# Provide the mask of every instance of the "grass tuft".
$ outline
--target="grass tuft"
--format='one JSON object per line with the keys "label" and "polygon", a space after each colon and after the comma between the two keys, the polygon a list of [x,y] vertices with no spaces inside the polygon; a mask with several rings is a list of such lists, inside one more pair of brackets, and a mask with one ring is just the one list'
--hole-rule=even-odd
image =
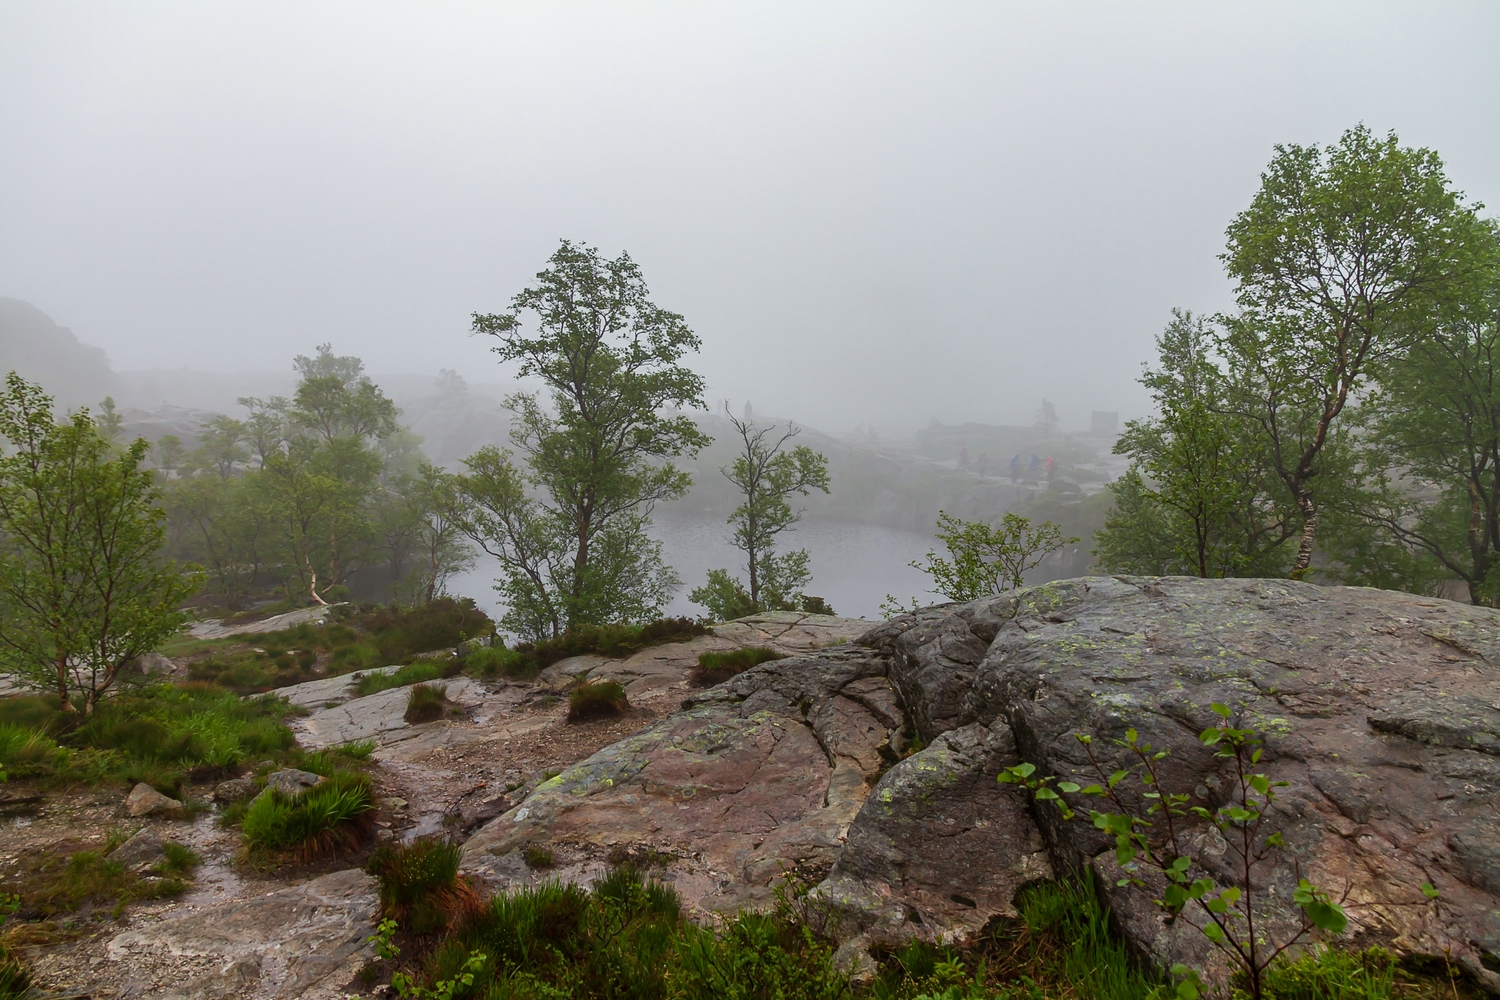
{"label": "grass tuft", "polygon": [[455,676],[463,668],[463,663],[455,658],[444,660],[419,660],[393,672],[365,674],[355,686],[355,697],[361,697],[398,687]]}
{"label": "grass tuft", "polygon": [[523,850],[523,858],[528,867],[534,870],[546,870],[555,866],[556,860],[552,851],[543,846],[529,844]]}
{"label": "grass tuft", "polygon": [[691,686],[700,688],[713,687],[761,663],[786,658],[784,654],[765,647],[749,647],[721,652],[705,652],[699,656],[697,665],[689,671],[688,679]]}
{"label": "grass tuft", "polygon": [[403,717],[409,724],[419,724],[436,720],[444,715],[449,705],[444,688],[422,684],[417,684],[411,687],[408,697],[407,706]]}
{"label": "grass tuft", "polygon": [[601,680],[582,683],[570,693],[567,720],[572,723],[595,718],[621,716],[630,708],[624,688],[616,680]]}
{"label": "grass tuft", "polygon": [[370,859],[366,870],[379,879],[383,914],[396,920],[411,933],[425,935],[447,930],[457,922],[475,916],[482,907],[481,899],[468,880],[458,873],[463,851],[460,843],[443,838],[425,837],[406,843],[381,845]]}
{"label": "grass tuft", "polygon": [[303,860],[359,849],[372,833],[375,804],[373,786],[368,776],[356,772],[335,770],[320,784],[293,797],[275,789],[267,790],[244,811],[241,827],[248,850],[288,855]]}

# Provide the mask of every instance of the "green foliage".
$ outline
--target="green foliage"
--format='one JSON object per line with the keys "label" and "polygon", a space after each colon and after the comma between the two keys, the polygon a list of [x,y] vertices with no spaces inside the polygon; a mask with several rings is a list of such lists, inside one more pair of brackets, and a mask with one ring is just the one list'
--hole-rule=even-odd
{"label": "green foliage", "polygon": [[[1049,776],[1037,778],[1035,764],[1024,763],[1007,768],[997,780],[1026,786],[1038,802],[1052,803],[1066,820],[1080,819],[1065,796],[1078,795],[1101,800],[1102,809],[1089,809],[1088,822],[1116,842],[1115,861],[1125,875],[1118,884],[1146,888],[1142,869],[1166,879],[1158,905],[1173,918],[1192,905],[1206,918],[1202,932],[1239,972],[1253,1000],[1267,995],[1267,970],[1285,952],[1318,931],[1337,935],[1348,923],[1342,908],[1323,891],[1302,877],[1291,896],[1299,921],[1296,931],[1278,941],[1265,938],[1265,908],[1273,902],[1256,883],[1257,873],[1284,845],[1282,834],[1265,823],[1275,804],[1278,789],[1288,785],[1255,771],[1264,750],[1255,732],[1229,725],[1233,710],[1216,703],[1210,707],[1225,722],[1201,731],[1200,741],[1230,766],[1229,800],[1214,807],[1193,804],[1194,794],[1174,792],[1163,785],[1161,767],[1167,752],[1154,750],[1132,727],[1118,743],[1131,765],[1111,770],[1102,761],[1089,734],[1077,736],[1099,781],[1086,785]],[[1212,827],[1227,846],[1226,865],[1234,880],[1227,886],[1216,881],[1194,855],[1194,842],[1188,835],[1193,821]],[[1196,1000],[1199,987],[1196,973],[1184,967],[1174,967],[1181,1000]],[[1135,794],[1146,806],[1142,816],[1126,795]],[[1140,791],[1128,790],[1133,778]]]}
{"label": "green foliage", "polygon": [[760,663],[784,658],[785,654],[763,647],[748,647],[726,651],[711,651],[700,654],[697,665],[689,671],[689,684],[695,687],[712,687]]}
{"label": "green foliage", "polygon": [[483,679],[494,679],[500,677],[527,679],[540,669],[534,659],[528,659],[515,650],[509,649],[497,641],[493,645],[472,649],[462,663],[463,673]]}
{"label": "green foliage", "polygon": [[801,511],[793,511],[788,500],[794,496],[808,496],[813,489],[830,492],[826,457],[803,445],[782,450],[801,430],[791,423],[778,437],[775,425],[759,426],[752,420],[736,418],[725,402],[725,413],[740,439],[740,454],[720,472],[737,488],[744,501],[729,515],[728,523],[734,526],[733,543],[747,555],[748,590],[724,570],[711,570],[706,585],[691,592],[690,599],[708,608],[714,619],[729,620],[763,610],[796,610],[802,604],[802,592],[811,579],[806,550],[775,554],[776,537],[800,520]]}
{"label": "green foliage", "polygon": [[129,661],[154,649],[187,619],[178,606],[197,589],[198,581],[161,556],[166,534],[154,475],[141,466],[148,445],[141,439],[117,451],[84,409],[62,422],[55,420],[50,396],[11,372],[0,399],[0,503],[0,612],[7,626],[0,630],[0,664],[28,685],[57,693],[64,711],[71,713],[73,693],[81,695],[84,714],[92,712],[104,693],[114,687]]}
{"label": "green foliage", "polygon": [[[642,274],[628,255],[605,261],[597,251],[563,242],[531,287],[515,295],[508,313],[474,316],[474,332],[496,337],[495,351],[504,362],[519,362],[519,377],[540,379],[550,395],[546,406],[536,395],[516,394],[506,402],[515,414],[510,440],[526,459],[525,473],[512,464],[510,453],[488,447],[468,459],[457,489],[465,508],[458,526],[502,565],[497,591],[507,605],[504,627],[532,641],[554,637],[580,625],[648,621],[657,616],[677,583],[646,531],[652,504],[685,495],[692,479],[669,460],[694,453],[708,442],[686,414],[667,412],[702,405],[703,380],[679,362],[701,344],[680,316],[651,304]],[[522,316],[535,320],[535,333],[525,331]]]}
{"label": "green foliage", "polygon": [[157,867],[163,874],[178,875],[188,875],[201,864],[201,857],[190,848],[174,841],[168,840],[162,843],[165,858]]}
{"label": "green foliage", "polygon": [[372,814],[375,807],[373,785],[366,775],[348,771],[334,771],[320,784],[294,796],[269,788],[250,805],[243,817],[241,826],[246,845],[250,850],[290,855],[305,859],[356,849],[368,838],[372,825]]}
{"label": "green foliage", "polygon": [[623,715],[630,707],[623,687],[616,680],[600,680],[581,683],[569,693],[569,710],[567,716],[568,722],[576,722],[596,718]]}
{"label": "green foliage", "polygon": [[[1034,527],[1030,519],[1013,513],[1005,513],[999,525],[993,526],[980,521],[961,521],[940,511],[936,537],[945,543],[951,559],[945,559],[930,550],[924,564],[913,561],[910,565],[927,573],[934,581],[933,591],[953,601],[967,601],[994,595],[1022,586],[1025,572],[1039,565],[1050,554],[1080,539],[1063,536],[1056,524],[1044,522]],[[921,607],[914,597],[909,609],[888,595],[882,609],[893,615]]]}
{"label": "green foliage", "polygon": [[412,686],[408,695],[407,705],[403,717],[408,723],[418,724],[437,720],[444,715],[449,705],[444,687],[418,683]]}
{"label": "green foliage", "polygon": [[464,641],[493,633],[493,623],[471,598],[440,597],[432,601],[405,609],[395,605],[370,609],[363,612],[358,620],[360,627],[378,648],[383,664],[404,663],[415,654],[456,647]]}
{"label": "green foliage", "polygon": [[722,622],[750,616],[762,610],[741,582],[726,569],[710,569],[707,575],[706,583],[690,592],[689,599],[707,609],[710,618]]}

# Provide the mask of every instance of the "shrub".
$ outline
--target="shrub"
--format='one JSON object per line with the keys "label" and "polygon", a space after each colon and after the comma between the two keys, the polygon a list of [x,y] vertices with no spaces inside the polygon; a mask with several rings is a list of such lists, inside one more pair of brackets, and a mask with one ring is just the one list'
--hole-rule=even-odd
{"label": "shrub", "polygon": [[395,605],[370,609],[361,616],[359,623],[371,638],[386,663],[403,663],[418,653],[453,647],[468,639],[493,632],[493,621],[469,598],[442,597],[414,608],[401,608]]}
{"label": "shrub", "polygon": [[534,677],[540,668],[535,660],[498,644],[473,649],[463,661],[463,671],[472,676],[488,680],[500,677],[527,679]]}
{"label": "shrub", "polygon": [[622,686],[615,680],[602,680],[582,683],[569,694],[569,710],[567,716],[568,722],[576,722],[594,718],[623,715],[629,708],[628,700]]}
{"label": "shrub", "polygon": [[358,848],[369,836],[373,825],[374,793],[371,781],[366,775],[348,771],[334,771],[320,784],[293,797],[273,788],[265,791],[246,809],[241,828],[247,845],[251,849],[291,855],[304,860]]}
{"label": "shrub", "polygon": [[433,721],[443,716],[449,704],[444,688],[431,686],[424,684],[416,684],[410,689],[404,719],[411,724],[418,724]]}
{"label": "shrub", "polygon": [[765,647],[749,647],[721,652],[705,652],[699,656],[697,665],[689,671],[688,679],[691,686],[702,688],[716,685],[760,663],[785,658],[784,654]]}

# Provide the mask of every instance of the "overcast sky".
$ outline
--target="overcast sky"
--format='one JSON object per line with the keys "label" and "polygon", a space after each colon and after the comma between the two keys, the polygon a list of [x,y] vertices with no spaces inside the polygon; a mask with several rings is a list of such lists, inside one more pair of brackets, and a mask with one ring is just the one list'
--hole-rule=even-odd
{"label": "overcast sky", "polygon": [[698,363],[713,392],[835,431],[863,422],[910,428],[929,421],[1029,422],[1042,396],[1053,398],[1067,430],[1086,426],[1090,409],[1145,410],[1136,377],[1173,305],[1211,311],[1229,300],[1217,255],[1230,217],[1248,203],[1275,142],[1331,142],[1357,121],[1440,151],[1457,186],[1500,209],[1500,3],[1424,3],[688,4],[65,3],[0,1],[0,295],[27,299],[107,352],[117,369],[273,370],[325,339],[384,373],[460,368],[474,382],[504,378],[481,342],[467,337],[470,312],[501,310],[564,237],[636,257],[660,305],[684,313],[705,344]]}

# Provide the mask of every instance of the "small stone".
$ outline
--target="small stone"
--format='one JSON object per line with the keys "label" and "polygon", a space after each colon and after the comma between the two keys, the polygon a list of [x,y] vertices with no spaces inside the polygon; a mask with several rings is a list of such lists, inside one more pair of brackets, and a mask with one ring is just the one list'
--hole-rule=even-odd
{"label": "small stone", "polygon": [[385,800],[390,806],[396,809],[405,809],[409,804],[407,800],[399,797],[392,797]]}
{"label": "small stone", "polygon": [[326,780],[321,776],[310,772],[289,768],[279,770],[266,777],[266,789],[276,789],[290,796],[300,795],[305,789],[316,786]]}
{"label": "small stone", "polygon": [[127,815],[135,818],[172,812],[182,809],[182,803],[159,792],[142,781],[134,787],[125,800],[124,805]]}
{"label": "small stone", "polygon": [[213,795],[214,800],[221,803],[231,803],[251,797],[256,791],[256,780],[254,776],[249,775],[227,780],[220,783],[216,786]]}
{"label": "small stone", "polygon": [[165,856],[160,837],[148,827],[142,829],[107,855],[108,860],[118,863],[130,869],[150,865],[162,860]]}

